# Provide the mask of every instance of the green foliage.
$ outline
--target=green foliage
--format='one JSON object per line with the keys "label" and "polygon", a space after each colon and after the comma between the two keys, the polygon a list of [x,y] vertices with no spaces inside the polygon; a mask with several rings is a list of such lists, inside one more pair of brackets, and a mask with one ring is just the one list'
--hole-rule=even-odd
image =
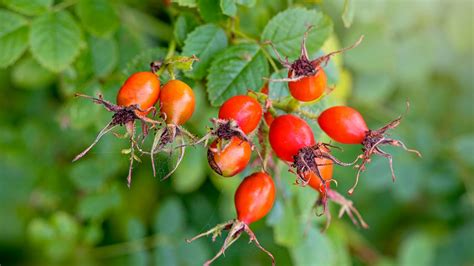
{"label": "green foliage", "polygon": [[262,51],[258,45],[250,44],[240,44],[228,48],[217,55],[213,61],[209,70],[208,81],[208,91],[209,99],[212,105],[217,106],[221,105],[225,100],[235,95],[244,94],[249,90],[257,90],[263,86],[264,82],[263,77],[268,76],[269,71],[267,61]]}
{"label": "green foliage", "polygon": [[[314,10],[310,10],[303,8],[291,8],[280,13],[270,20],[262,33],[261,39],[265,41],[271,41],[279,52],[280,53],[286,56],[291,60],[295,60],[300,54],[302,37],[307,30],[309,25],[315,28],[310,32],[309,32],[306,46],[310,55],[315,52],[321,47],[332,31],[332,23],[330,19],[321,12]],[[272,55],[274,55],[272,50]]]}
{"label": "green foliage", "polygon": [[170,2],[173,2],[179,4],[180,6],[191,7],[196,7],[196,0],[173,0]]}
{"label": "green foliage", "polygon": [[53,4],[53,0],[3,0],[3,3],[9,8],[13,10],[23,14],[32,16],[33,15],[39,15],[46,12],[51,6]]}
{"label": "green foliage", "polygon": [[175,38],[179,45],[183,45],[188,33],[192,32],[197,26],[199,22],[197,18],[193,14],[186,12],[182,12],[177,18],[175,22],[174,33],[174,38]]}
{"label": "green foliage", "polygon": [[28,33],[27,20],[20,15],[4,10],[0,10],[0,21],[2,21],[0,28],[0,49],[2,52],[0,55],[0,67],[5,67],[10,65],[16,61],[23,53],[27,49]]}
{"label": "green foliage", "polygon": [[[338,218],[338,204],[329,203],[333,221],[328,231],[320,233],[327,217],[317,217],[312,207],[318,195],[314,190],[293,185],[295,177],[282,162],[276,161],[279,173],[273,175],[277,188],[277,199],[271,213],[251,227],[262,245],[276,255],[277,265],[472,265],[474,261],[471,244],[474,240],[474,184],[472,180],[474,140],[472,129],[473,39],[472,9],[467,2],[397,1],[379,1],[371,3],[356,0],[324,1],[246,0],[98,1],[2,0],[0,12],[0,167],[1,171],[0,186],[0,256],[2,264],[157,265],[195,265],[203,262],[217,252],[223,240],[219,236],[214,244],[209,237],[189,244],[183,240],[236,216],[232,195],[244,176],[260,169],[257,162],[236,177],[228,178],[219,177],[208,166],[205,147],[188,147],[181,165],[168,180],[160,180],[174,165],[177,153],[161,154],[155,159],[158,175],[153,178],[148,155],[135,164],[132,187],[126,188],[128,158],[119,151],[129,148],[128,140],[108,135],[80,161],[71,164],[71,159],[91,142],[113,115],[90,101],[72,97],[78,92],[90,95],[101,94],[114,103],[117,91],[127,76],[138,71],[149,71],[151,61],[176,62],[175,75],[191,86],[196,94],[196,112],[184,127],[197,136],[206,135],[209,119],[217,116],[217,107],[231,96],[261,90],[267,79],[287,78],[287,73],[266,41],[271,41],[282,55],[291,61],[299,56],[303,34],[312,25],[306,42],[311,59],[350,45],[363,34],[365,40],[356,48],[334,57],[323,67],[334,91],[310,104],[298,102],[289,97],[287,82],[269,82],[269,97],[274,105],[291,106],[294,110],[275,109],[277,115],[290,111],[305,118],[311,124],[317,141],[330,141],[315,123],[316,115],[329,106],[347,104],[360,110],[370,128],[376,128],[403,114],[407,98],[411,107],[392,136],[423,152],[423,159],[419,159],[396,148],[387,148],[393,155],[397,181],[392,183],[387,161],[376,157],[361,177],[359,188],[351,197],[345,193],[354,180],[355,169],[336,167],[334,175],[339,185],[330,186],[352,201],[370,225],[370,230],[357,229],[346,216]],[[215,264],[222,265],[268,265],[268,258],[243,236]],[[352,161],[360,152],[360,146],[343,145],[344,152],[334,151],[342,161]],[[166,70],[160,77],[163,85],[170,77]],[[186,58],[193,55],[200,59],[193,63]],[[123,128],[113,133],[124,134]]]}
{"label": "green foliage", "polygon": [[82,0],[77,4],[76,8],[76,12],[82,24],[87,31],[99,37],[104,36],[109,36],[115,32],[118,28],[120,21],[117,13],[114,9],[114,7],[110,4],[108,0]]}
{"label": "green foliage", "polygon": [[54,13],[48,13],[37,18],[32,22],[29,39],[33,56],[44,66],[52,71],[58,72],[64,70],[68,65],[72,63],[79,53],[81,47],[82,37],[81,29],[70,14],[65,11]]}
{"label": "green foliage", "polygon": [[[16,87],[24,89],[41,89],[46,88],[51,85],[55,81],[56,77],[53,73],[43,67],[36,61],[31,57],[26,57],[17,62],[12,71],[12,82]],[[27,80],[24,76],[28,76]]]}
{"label": "green foliage", "polygon": [[197,28],[187,36],[183,50],[183,55],[188,56],[196,55],[200,60],[194,64],[193,71],[189,72],[185,72],[188,77],[196,79],[201,79],[206,76],[208,68],[215,54],[221,51],[227,47],[227,38],[224,31],[220,28],[212,24],[207,24]]}

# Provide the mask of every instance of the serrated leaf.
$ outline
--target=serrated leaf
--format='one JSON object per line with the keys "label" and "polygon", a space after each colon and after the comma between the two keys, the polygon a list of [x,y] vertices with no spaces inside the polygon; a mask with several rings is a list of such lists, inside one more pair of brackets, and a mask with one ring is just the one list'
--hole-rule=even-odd
{"label": "serrated leaf", "polygon": [[84,28],[90,33],[99,37],[108,36],[112,34],[118,29],[120,22],[118,15],[113,6],[109,2],[108,0],[81,0],[76,7],[76,12]]}
{"label": "serrated leaf", "polygon": [[6,67],[10,65],[16,61],[24,52],[28,45],[28,29],[26,25],[27,23],[26,19],[19,15],[5,10],[0,10],[0,68]]}
{"label": "serrated leaf", "polygon": [[[269,90],[268,94],[270,99],[275,100],[281,99],[289,96],[290,95],[288,86],[288,82],[276,82],[270,81],[269,84]],[[273,73],[270,77],[270,79],[278,79],[287,78],[288,76],[288,70],[286,69],[282,69],[278,71]]]}
{"label": "serrated leaf", "polygon": [[99,77],[103,77],[111,73],[115,68],[117,64],[118,60],[118,47],[117,42],[113,39],[108,39],[98,38],[91,36],[88,38],[88,42],[91,56],[92,66],[95,74]]}
{"label": "serrated leaf", "polygon": [[191,57],[179,55],[171,57],[165,60],[165,64],[167,65],[171,65],[174,69],[180,70],[189,71],[193,69],[193,63],[198,60],[196,57]]}
{"label": "serrated leaf", "polygon": [[199,27],[189,34],[185,42],[185,45],[183,49],[183,55],[191,56],[196,55],[199,59],[199,61],[195,63],[193,71],[187,72],[184,74],[187,76],[196,79],[203,79],[207,73],[207,70],[214,56],[219,52],[227,47],[227,38],[225,32],[220,28],[212,24],[208,24]]}
{"label": "serrated leaf", "polygon": [[237,5],[235,0],[220,0],[220,6],[223,13],[224,14],[233,17],[237,14]]}
{"label": "serrated leaf", "polygon": [[52,84],[55,79],[55,75],[43,67],[38,63],[31,57],[27,57],[22,59],[14,65],[12,72],[12,81],[14,85],[20,88],[27,89],[39,89],[44,88]]}
{"label": "serrated leaf", "polygon": [[354,5],[355,4],[353,0],[345,0],[344,3],[343,11],[342,16],[341,15],[345,27],[347,28],[351,26],[353,21],[354,15],[355,10]]}
{"label": "serrated leaf", "polygon": [[33,55],[42,65],[51,70],[57,72],[64,70],[67,66],[71,64],[75,57],[79,54],[81,43],[81,30],[71,15],[66,11],[62,11],[43,15],[34,20],[31,26],[30,35],[30,39],[31,51]]}
{"label": "serrated leaf", "polygon": [[176,20],[173,33],[176,40],[179,45],[183,45],[185,40],[187,37],[188,33],[192,32],[198,25],[199,23],[195,15],[185,12],[187,13],[184,13],[180,14]]}
{"label": "serrated leaf", "polygon": [[[333,25],[329,17],[316,10],[310,10],[303,8],[291,8],[280,13],[270,20],[266,26],[261,36],[262,41],[271,41],[282,56],[287,56],[292,60],[296,59],[300,54],[301,43],[304,35],[309,25],[313,26],[306,43],[307,48],[309,55],[315,52],[320,48],[331,33]],[[277,58],[269,46],[268,49],[275,58]]]}
{"label": "serrated leaf", "polygon": [[53,0],[3,0],[3,2],[8,8],[23,14],[28,15],[37,15],[41,14],[45,12],[49,9],[53,2]]}
{"label": "serrated leaf", "polygon": [[264,82],[263,78],[269,75],[268,63],[259,46],[255,44],[239,44],[226,49],[217,55],[211,65],[208,77],[208,94],[211,104],[215,106],[221,105],[225,100],[233,96],[246,93],[248,89],[254,90],[258,90],[263,86]]}
{"label": "serrated leaf", "polygon": [[202,18],[207,22],[217,22],[224,19],[225,17],[222,13],[222,11],[220,7],[220,0],[198,0],[198,4],[200,13]]}
{"label": "serrated leaf", "polygon": [[196,7],[197,3],[196,0],[173,0],[170,2],[175,3],[176,3],[181,6],[192,7]]}

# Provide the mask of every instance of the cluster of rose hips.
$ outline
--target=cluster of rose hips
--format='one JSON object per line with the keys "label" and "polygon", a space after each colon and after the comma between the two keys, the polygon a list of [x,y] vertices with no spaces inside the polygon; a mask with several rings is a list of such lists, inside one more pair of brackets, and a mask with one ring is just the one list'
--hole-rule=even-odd
{"label": "cluster of rose hips", "polygon": [[[246,177],[239,186],[235,194],[235,206],[238,218],[219,225],[187,241],[190,242],[203,236],[212,235],[213,241],[224,230],[230,230],[220,251],[204,265],[210,264],[222,254],[245,231],[258,247],[270,256],[274,265],[274,256],[260,245],[249,225],[267,215],[274,203],[276,190],[274,182],[267,169],[268,161],[272,160],[271,152],[289,166],[289,171],[296,175],[296,183],[303,186],[308,185],[318,192],[319,198],[315,206],[322,206],[327,217],[326,228],[329,226],[330,216],[327,206],[329,200],[341,205],[340,216],[347,213],[354,223],[366,228],[366,224],[351,202],[331,188],[330,184],[333,179],[333,165],[348,166],[355,165],[359,160],[356,182],[374,153],[388,158],[393,178],[392,156],[381,149],[382,145],[399,146],[409,151],[419,153],[406,147],[401,141],[392,139],[386,136],[386,131],[397,126],[400,122],[400,117],[378,130],[370,130],[359,112],[347,106],[338,106],[329,108],[321,113],[317,119],[320,127],[334,141],[347,144],[362,144],[363,153],[352,163],[344,163],[331,154],[332,145],[316,141],[312,130],[305,120],[293,114],[285,114],[277,116],[270,100],[266,97],[268,93],[267,85],[259,92],[251,92],[247,95],[234,96],[225,101],[219,110],[218,117],[212,120],[213,126],[208,133],[199,140],[181,126],[193,115],[195,104],[194,93],[186,83],[173,78],[160,88],[159,76],[161,64],[152,63],[152,71],[135,73],[129,77],[118,92],[116,105],[105,100],[100,96],[96,98],[84,95],[79,96],[90,98],[97,103],[104,105],[106,109],[114,113],[111,121],[100,132],[91,146],[77,156],[74,160],[81,158],[98,142],[101,137],[119,125],[125,125],[131,143],[129,174],[127,178],[130,187],[133,162],[138,159],[137,152],[150,156],[155,174],[153,156],[178,140],[178,145],[171,148],[181,150],[178,162],[174,168],[165,178],[169,176],[177,167],[184,154],[185,146],[203,144],[208,147],[207,157],[210,166],[219,175],[230,177],[242,172],[250,162],[252,151],[256,151],[263,169]],[[327,80],[323,67],[333,55],[342,51],[337,51],[309,61],[305,45],[306,33],[302,45],[300,57],[292,63],[282,60],[275,50],[283,66],[288,68],[288,78],[269,82],[288,82],[290,93],[297,100],[307,102],[315,101],[327,92]],[[151,129],[156,133],[151,149],[147,151],[139,146],[139,140],[144,140]],[[140,136],[136,136],[135,123],[138,119],[143,127]],[[259,148],[251,140],[258,134]],[[267,138],[273,151],[265,150]],[[355,185],[348,192],[353,192]]]}

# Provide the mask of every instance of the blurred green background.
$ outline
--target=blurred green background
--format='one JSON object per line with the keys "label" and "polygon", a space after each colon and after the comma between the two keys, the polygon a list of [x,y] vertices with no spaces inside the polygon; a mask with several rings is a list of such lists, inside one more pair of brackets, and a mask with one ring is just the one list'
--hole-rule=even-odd
{"label": "blurred green background", "polygon": [[[0,18],[0,62],[16,52],[21,57],[14,63],[1,62],[0,81],[0,265],[103,265],[198,265],[217,252],[222,240],[203,239],[187,245],[184,239],[235,217],[233,194],[240,181],[251,169],[236,177],[225,179],[210,173],[203,148],[188,149],[184,162],[169,180],[162,182],[152,174],[148,158],[136,165],[131,189],[126,188],[128,157],[119,153],[129,145],[126,140],[107,135],[83,160],[71,164],[71,159],[91,142],[97,132],[110,118],[110,113],[88,101],[73,98],[75,92],[94,94],[100,91],[111,101],[128,73],[138,65],[165,55],[169,39],[175,38],[180,50],[185,36],[202,20],[225,20],[219,10],[206,10],[201,6],[214,7],[217,1],[199,0],[200,12],[173,4],[167,8],[160,0],[138,1],[20,1],[2,0],[0,10],[22,14],[25,26],[49,10],[67,10],[72,16],[61,21],[67,25],[72,18],[83,35],[77,43],[70,43],[78,48],[73,63],[56,72],[62,66],[53,63],[46,66],[25,47],[13,53],[5,44],[3,13]],[[370,128],[377,128],[403,113],[408,98],[411,106],[401,125],[391,133],[424,155],[421,159],[395,148],[387,148],[394,156],[396,183],[392,183],[387,161],[382,158],[374,159],[351,198],[370,226],[367,231],[355,227],[347,217],[334,220],[326,234],[318,232],[325,218],[312,217],[312,226],[307,237],[301,235],[316,193],[308,188],[297,188],[291,185],[294,179],[283,167],[277,202],[268,217],[251,226],[261,243],[274,254],[279,265],[474,265],[474,219],[474,79],[474,5],[472,1],[355,1],[331,0],[309,1],[257,0],[253,7],[238,6],[240,29],[251,36],[258,35],[271,17],[290,6],[304,6],[322,11],[333,20],[335,33],[323,49],[329,51],[351,43],[363,33],[366,38],[361,45],[341,56],[346,70],[336,76],[344,90],[334,92],[341,98],[349,96],[348,104],[357,107],[366,118]],[[215,265],[269,265],[268,258],[242,237]],[[200,135],[205,133],[208,118],[216,116],[216,110],[207,103],[204,83],[187,80],[194,87],[198,100],[197,110],[186,127]],[[354,170],[336,168],[335,176],[339,182],[338,191],[345,195],[355,176]],[[336,154],[349,162],[360,151],[359,147],[344,146],[345,152]],[[170,164],[168,157],[164,155],[157,159],[160,175],[166,174]],[[91,4],[101,16],[88,14]],[[330,205],[333,216],[337,216],[337,205]],[[172,21],[180,26],[180,31],[174,30]],[[67,54],[70,46],[60,50]]]}

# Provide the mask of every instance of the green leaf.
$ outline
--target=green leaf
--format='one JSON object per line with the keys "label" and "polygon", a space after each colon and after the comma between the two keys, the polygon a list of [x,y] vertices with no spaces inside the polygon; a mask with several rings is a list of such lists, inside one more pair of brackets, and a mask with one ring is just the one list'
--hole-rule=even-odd
{"label": "green leaf", "polygon": [[167,51],[166,49],[161,47],[156,47],[158,48],[154,48],[146,50],[141,53],[133,58],[126,66],[123,72],[128,76],[136,72],[143,71],[149,71],[150,69],[150,63],[156,60],[163,60],[166,55]]}
{"label": "green leaf", "polygon": [[108,36],[112,34],[118,29],[120,22],[118,15],[113,6],[109,2],[108,0],[81,0],[76,6],[76,12],[83,26],[88,32],[99,37]]}
{"label": "green leaf", "polygon": [[377,105],[377,103],[384,102],[391,96],[396,88],[393,83],[393,79],[386,75],[382,75],[378,73],[360,73],[355,77],[354,94],[353,99],[359,103],[366,105]]}
{"label": "green leaf", "polygon": [[98,244],[104,237],[104,233],[100,224],[94,223],[92,223],[84,227],[82,237],[82,241],[87,245],[93,246],[94,245]]}
{"label": "green leaf", "polygon": [[192,14],[187,12],[184,12],[180,14],[176,20],[173,33],[176,40],[178,44],[182,46],[187,37],[188,33],[192,32],[198,25],[199,23],[195,15]]}
{"label": "green leaf", "polygon": [[[132,218],[127,221],[127,239],[130,241],[141,239],[145,237],[147,233],[147,229],[144,223],[137,218]],[[130,254],[129,261],[131,265],[150,265],[149,260],[150,260],[150,256],[146,250],[145,244],[139,242],[135,246],[138,250]]]}
{"label": "green leaf", "polygon": [[26,49],[28,45],[28,30],[27,23],[26,19],[19,15],[9,11],[4,10],[0,10],[0,68],[6,67],[14,63],[23,53]]}
{"label": "green leaf", "polygon": [[141,41],[145,43],[150,43],[150,38],[154,38],[165,41],[169,42],[173,37],[173,28],[168,24],[160,20],[155,16],[146,12],[131,7],[126,5],[121,5],[120,12],[121,24],[134,34],[136,37],[141,38]]}
{"label": "green leaf", "polygon": [[435,246],[433,245],[433,241],[428,234],[424,233],[416,233],[407,238],[403,243],[399,255],[399,266],[408,266],[412,265],[423,266],[433,265],[435,257]]}
{"label": "green leaf", "polygon": [[66,240],[74,241],[77,237],[79,233],[79,225],[75,218],[69,214],[64,212],[56,212],[50,219],[51,224],[55,230],[56,236],[61,239]]}
{"label": "green leaf", "polygon": [[248,7],[252,7],[255,6],[256,2],[256,0],[236,0],[237,3],[244,6]]}
{"label": "green leaf", "polygon": [[199,59],[199,61],[195,63],[193,71],[185,72],[185,75],[191,78],[197,79],[201,79],[205,77],[207,73],[207,70],[212,60],[216,54],[227,47],[227,38],[225,32],[220,28],[212,24],[207,24],[197,28],[191,33],[188,35],[183,48],[183,55],[189,56],[196,55]]}
{"label": "green leaf", "polygon": [[43,67],[31,57],[27,57],[19,61],[14,67],[12,71],[12,81],[14,85],[20,88],[27,89],[39,89],[44,88],[52,84],[55,79],[55,75],[51,72]]}
{"label": "green leaf", "polygon": [[202,18],[207,22],[217,22],[224,19],[225,17],[222,13],[220,5],[220,0],[198,0],[199,10]]}
{"label": "green leaf", "polygon": [[253,7],[257,1],[253,0],[220,0],[220,6],[223,14],[233,17],[235,17],[237,14],[238,9],[237,4],[246,6],[247,7]]}
{"label": "green leaf", "polygon": [[34,20],[31,26],[30,35],[30,39],[31,51],[33,55],[42,65],[51,70],[57,72],[64,70],[75,58],[79,53],[81,46],[81,30],[71,15],[66,11],[62,11],[43,15]]}
{"label": "green leaf", "polygon": [[155,221],[154,228],[155,232],[164,235],[176,235],[182,234],[186,226],[185,210],[183,205],[179,198],[175,197],[170,197],[163,202],[155,216]]}
{"label": "green leaf", "polygon": [[47,11],[51,6],[53,2],[53,0],[3,0],[3,3],[9,8],[13,10],[23,14],[32,16],[35,15],[39,15]]}
{"label": "green leaf", "polygon": [[235,0],[220,0],[220,6],[223,13],[224,14],[232,17],[236,16],[237,12],[237,5]]}
{"label": "green leaf", "polygon": [[[179,254],[186,254],[186,256],[178,256],[180,263],[179,265],[193,265],[197,262],[201,262],[206,261],[210,256],[211,258],[210,250],[206,241],[206,239],[198,239],[200,240],[193,241],[192,245],[190,245],[184,241],[179,241],[177,249]],[[186,232],[186,236],[192,236],[197,234],[197,232],[193,231]]]}
{"label": "green leaf", "polygon": [[[346,42],[344,44],[345,47],[349,46],[357,40],[363,31],[364,37],[363,42],[356,48],[344,54],[344,59],[348,66],[359,74],[362,73],[369,73],[371,74],[380,73],[380,75],[386,75],[398,68],[396,52],[400,45],[394,43],[386,25],[377,23],[370,24],[354,25],[345,38]],[[421,54],[424,51],[420,51]],[[426,57],[425,60],[429,60]]]}
{"label": "green leaf", "polygon": [[42,218],[34,218],[29,224],[27,229],[27,233],[29,238],[32,243],[39,246],[49,242],[53,240],[55,236],[54,228],[45,220]]}
{"label": "green leaf", "polygon": [[198,60],[196,57],[191,57],[179,55],[176,55],[166,59],[164,63],[166,65],[168,65],[168,67],[172,67],[175,70],[191,71],[193,68],[193,63]]}
{"label": "green leaf", "polygon": [[154,253],[155,261],[159,262],[159,265],[165,265],[176,266],[180,265],[179,262],[179,258],[182,257],[187,257],[187,253],[186,256],[184,256],[178,255],[178,251],[176,247],[171,245],[160,245],[155,249]]}
{"label": "green leaf", "polygon": [[202,185],[206,178],[206,163],[207,165],[206,157],[201,154],[205,154],[205,150],[200,147],[191,147],[187,148],[185,156],[179,167],[173,175],[172,182],[174,188],[177,192],[182,193],[187,193],[192,192],[196,190]]}
{"label": "green leaf", "polygon": [[[269,92],[268,94],[270,99],[275,100],[281,99],[290,96],[288,85],[288,82],[269,82]],[[270,77],[270,79],[278,79],[287,78],[288,76],[288,70],[286,69],[282,69],[278,71],[273,73]]]}
{"label": "green leaf", "polygon": [[284,201],[286,202],[278,201],[274,205],[272,212],[271,220],[267,222],[272,225],[274,229],[274,236],[275,242],[279,244],[287,247],[291,247],[297,244],[301,239],[302,232],[298,225],[298,217],[295,209],[293,205],[290,200]]}
{"label": "green leaf", "polygon": [[[104,185],[107,179],[115,173],[120,167],[119,163],[112,162],[106,161],[109,159],[101,158],[95,158],[91,159],[87,158],[86,160],[81,161],[74,164],[70,172],[70,176],[71,180],[77,189],[79,189],[82,191],[91,191],[99,189]],[[107,168],[102,166],[107,163]]]}
{"label": "green leaf", "polygon": [[92,67],[97,77],[104,77],[111,73],[115,68],[117,64],[118,60],[118,47],[117,42],[113,39],[108,39],[98,38],[91,36],[88,38],[88,42],[92,61]]}
{"label": "green leaf", "polygon": [[455,139],[454,140],[453,148],[457,155],[460,160],[464,162],[468,165],[472,167],[474,167],[474,156],[472,156],[472,152],[474,149],[474,135],[470,134],[471,135],[464,135],[460,136]]}
{"label": "green leaf", "polygon": [[108,215],[109,212],[121,204],[121,197],[120,193],[117,188],[118,187],[114,187],[107,191],[101,191],[96,194],[92,194],[88,195],[79,202],[78,210],[78,214],[81,218],[86,219],[94,219],[98,220]]}
{"label": "green leaf", "polygon": [[248,89],[258,90],[263,86],[264,82],[262,78],[269,75],[268,65],[265,57],[259,46],[255,44],[239,44],[226,49],[216,56],[209,71],[208,80],[208,94],[211,104],[215,106],[221,105],[225,100],[233,96],[246,93]]}
{"label": "green leaf", "polygon": [[173,0],[170,2],[175,3],[176,3],[181,6],[192,7],[196,7],[197,3],[196,4],[196,0]]}
{"label": "green leaf", "polygon": [[355,1],[351,0],[345,0],[343,9],[342,18],[344,25],[347,28],[349,28],[352,24],[354,17],[355,8],[354,7]]}
{"label": "green leaf", "polygon": [[[270,20],[266,26],[261,36],[262,41],[271,41],[279,52],[283,57],[287,56],[292,60],[298,58],[300,54],[301,43],[304,35],[309,25],[314,26],[308,35],[308,38],[306,44],[309,55],[316,52],[323,44],[326,39],[328,38],[332,31],[333,26],[330,18],[319,11],[302,8],[291,8],[280,13]],[[268,46],[268,48],[272,55],[276,58],[274,52]]]}
{"label": "green leaf", "polygon": [[142,39],[135,33],[131,31],[126,27],[122,26],[117,33],[117,37],[119,52],[119,61],[118,65],[123,68],[137,55],[142,51],[145,46]]}
{"label": "green leaf", "polygon": [[[307,235],[300,241],[294,246],[290,249],[290,253],[294,263],[293,265],[297,266],[314,265],[312,266],[327,265],[336,265],[335,263],[336,259],[333,247],[330,241],[327,236],[318,232],[315,228],[311,227],[308,231]],[[304,227],[304,222],[300,226]]]}

